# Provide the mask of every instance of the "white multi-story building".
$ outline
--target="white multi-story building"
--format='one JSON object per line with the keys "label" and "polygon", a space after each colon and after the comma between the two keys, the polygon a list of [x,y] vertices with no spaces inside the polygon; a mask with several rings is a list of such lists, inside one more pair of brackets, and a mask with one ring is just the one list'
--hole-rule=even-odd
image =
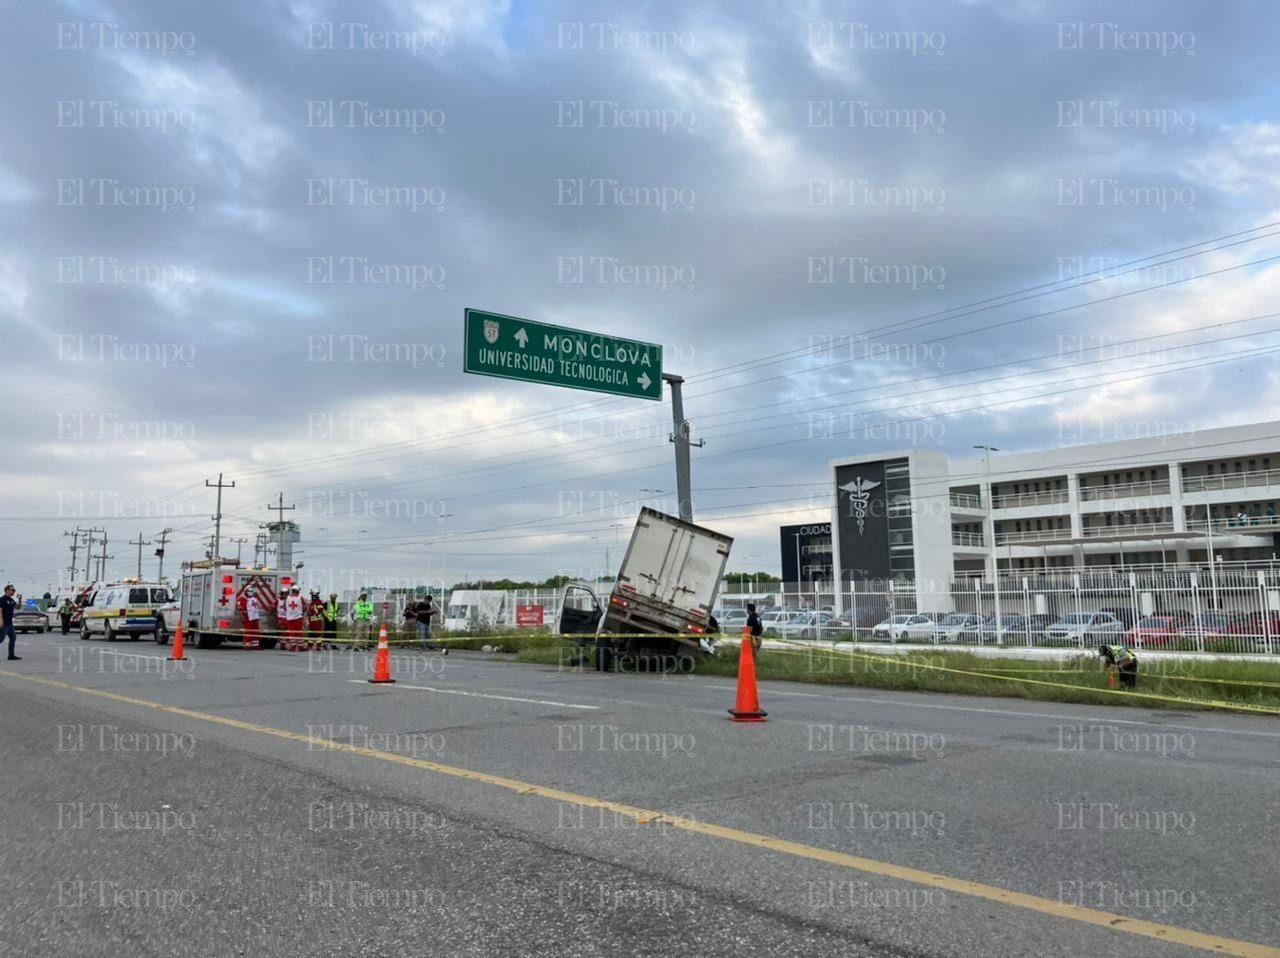
{"label": "white multi-story building", "polygon": [[831,463],[837,501],[832,520],[835,581],[888,578],[939,583],[968,575],[991,575],[993,561],[1002,573],[1100,566],[1115,568],[1229,561],[1273,560],[1278,552],[1280,496],[1280,421],[1149,438],[1008,454],[996,451],[969,459],[952,459],[937,450],[913,449],[836,460]]}

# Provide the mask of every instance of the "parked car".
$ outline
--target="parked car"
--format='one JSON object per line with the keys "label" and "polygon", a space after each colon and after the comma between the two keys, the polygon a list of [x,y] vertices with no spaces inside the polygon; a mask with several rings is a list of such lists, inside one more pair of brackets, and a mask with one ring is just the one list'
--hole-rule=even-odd
{"label": "parked car", "polygon": [[1067,614],[1062,617],[1044,632],[1045,639],[1054,642],[1068,642],[1082,646],[1093,644],[1103,644],[1123,637],[1124,627],[1120,620],[1110,613],[1101,611],[1092,611]]}
{"label": "parked car", "polygon": [[1251,614],[1231,628],[1231,635],[1248,641],[1239,643],[1241,651],[1268,651],[1268,639],[1271,649],[1280,649],[1280,613],[1276,612]]}
{"label": "parked car", "polygon": [[869,606],[864,605],[851,610],[846,614],[846,618],[854,629],[871,629],[882,621],[887,619],[887,613],[883,607]]}
{"label": "parked car", "polygon": [[1027,644],[1028,618],[1019,612],[1007,612],[1000,616],[1000,625],[996,626],[996,616],[992,616],[982,624],[982,628],[974,638],[975,642],[991,642],[1000,645],[1014,644],[1023,645]]}
{"label": "parked car", "polygon": [[49,621],[46,613],[37,604],[19,606],[14,610],[13,621],[15,631],[23,633],[34,631],[38,633],[45,633],[49,627]]}
{"label": "parked car", "polygon": [[1126,630],[1133,628],[1135,624],[1136,620],[1134,612],[1131,608],[1123,607],[1110,607],[1099,610],[1113,616],[1119,621]]}
{"label": "parked car", "polygon": [[803,639],[812,639],[833,638],[850,628],[847,624],[830,611],[819,611],[801,614],[798,621],[794,621],[788,624],[792,631],[792,637]]}
{"label": "parked car", "polygon": [[801,628],[801,620],[807,619],[809,613],[793,611],[774,611],[765,614],[762,618],[763,634],[772,637],[787,638],[796,637],[792,634]]}
{"label": "parked car", "polygon": [[1188,622],[1179,633],[1180,637],[1193,640],[1199,639],[1218,638],[1229,635],[1247,620],[1247,616],[1243,613],[1212,609],[1203,611]]}
{"label": "parked car", "polygon": [[1142,619],[1132,628],[1127,631],[1125,636],[1126,644],[1134,648],[1153,648],[1168,647],[1177,637],[1182,624],[1173,615],[1151,615]]}
{"label": "parked car", "polygon": [[958,642],[965,641],[964,635],[976,635],[978,630],[983,624],[985,620],[982,615],[967,613],[954,613],[947,616],[934,627],[933,634],[934,639],[939,642]]}
{"label": "parked car", "polygon": [[872,630],[872,638],[886,638],[893,642],[909,639],[929,638],[938,624],[929,615],[919,613],[897,615],[878,623]]}
{"label": "parked car", "polygon": [[1039,613],[1026,616],[1026,622],[1025,627],[1030,643],[1034,644],[1043,640],[1045,631],[1057,621],[1058,617],[1048,614]]}
{"label": "parked car", "polygon": [[745,626],[747,619],[747,613],[745,609],[729,609],[716,616],[722,631],[726,633],[732,631],[739,632]]}

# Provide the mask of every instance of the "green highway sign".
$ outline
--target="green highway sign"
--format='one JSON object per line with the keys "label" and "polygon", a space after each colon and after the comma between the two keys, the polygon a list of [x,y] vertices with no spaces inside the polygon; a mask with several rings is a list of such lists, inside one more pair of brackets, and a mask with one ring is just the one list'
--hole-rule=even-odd
{"label": "green highway sign", "polygon": [[465,309],[464,372],[661,401],[662,377],[662,346],[654,344],[578,330],[475,309]]}

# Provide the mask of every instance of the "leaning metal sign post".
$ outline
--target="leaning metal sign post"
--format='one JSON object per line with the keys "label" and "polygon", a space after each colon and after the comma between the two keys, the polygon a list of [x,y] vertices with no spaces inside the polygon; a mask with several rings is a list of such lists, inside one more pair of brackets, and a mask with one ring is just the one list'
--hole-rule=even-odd
{"label": "leaning metal sign post", "polygon": [[677,485],[680,519],[692,522],[689,423],[684,419],[681,393],[682,377],[663,372],[661,345],[574,329],[466,307],[464,314],[464,372],[659,401],[662,397],[662,382],[666,380],[671,390],[673,409],[673,432],[670,439],[676,446]]}
{"label": "leaning metal sign post", "polygon": [[464,372],[661,401],[662,395],[662,346],[654,344],[567,328],[474,309],[465,309]]}

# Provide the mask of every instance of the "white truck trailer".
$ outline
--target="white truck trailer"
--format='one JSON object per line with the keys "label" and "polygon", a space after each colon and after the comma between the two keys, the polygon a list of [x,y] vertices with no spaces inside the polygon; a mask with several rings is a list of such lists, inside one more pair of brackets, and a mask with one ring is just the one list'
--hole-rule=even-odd
{"label": "white truck trailer", "polygon": [[557,630],[563,635],[594,635],[597,667],[607,671],[616,657],[625,656],[628,663],[650,658],[667,670],[691,671],[698,656],[715,651],[709,628],[711,615],[733,542],[733,538],[646,507],[642,508],[612,590],[605,601],[587,584],[567,585],[562,598]]}

